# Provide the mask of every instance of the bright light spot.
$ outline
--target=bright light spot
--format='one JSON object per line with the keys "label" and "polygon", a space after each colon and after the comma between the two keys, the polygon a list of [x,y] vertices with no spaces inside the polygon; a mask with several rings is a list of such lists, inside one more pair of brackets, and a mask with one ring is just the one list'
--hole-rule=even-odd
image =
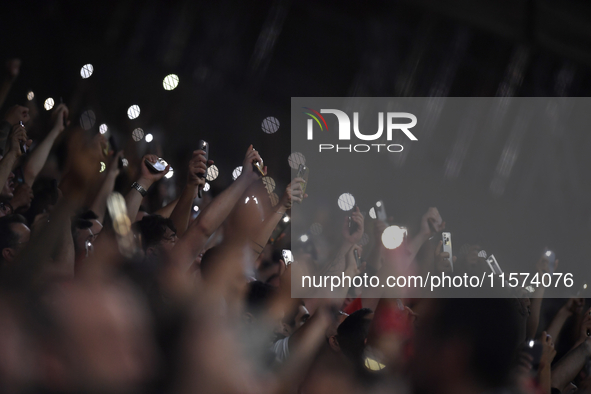
{"label": "bright light spot", "polygon": [[54,100],[50,97],[51,98],[46,99],[44,103],[44,108],[49,111],[50,110],[53,108],[54,104]]}
{"label": "bright light spot", "polygon": [[242,170],[242,166],[239,166],[233,170],[232,175],[233,180],[236,180],[241,174]]}
{"label": "bright light spot", "polygon": [[369,215],[372,219],[376,219],[377,217],[375,210],[375,209],[373,206],[369,211]]}
{"label": "bright light spot", "polygon": [[258,206],[258,201],[257,197],[253,196],[253,199]]}
{"label": "bright light spot", "polygon": [[146,142],[150,143],[153,139],[153,135],[150,133],[149,133],[145,135],[145,138]]}
{"label": "bright light spot", "polygon": [[106,168],[106,164],[105,163],[101,161],[100,164],[100,171],[99,171],[100,173],[104,172]]}
{"label": "bright light spot", "polygon": [[279,202],[279,198],[277,194],[275,193],[270,193],[269,196],[272,206],[276,206]]}
{"label": "bright light spot", "polygon": [[283,222],[284,222],[286,223],[290,221],[290,217],[288,216],[286,216],[283,218]]}
{"label": "bright light spot", "polygon": [[584,284],[583,287],[583,289],[587,289],[587,284]]}
{"label": "bright light spot", "polygon": [[381,201],[377,201],[379,202],[376,202],[376,207],[378,207],[378,208],[382,206],[382,202]]}
{"label": "bright light spot", "polygon": [[313,223],[310,227],[310,231],[312,235],[318,236],[318,235],[322,234],[322,225],[319,223]]}
{"label": "bright light spot", "polygon": [[199,211],[199,208],[196,204],[193,208],[194,211],[197,212]]}
{"label": "bright light spot", "polygon": [[143,129],[139,128],[137,128],[132,131],[132,136],[133,140],[137,142],[144,138],[144,133]]}
{"label": "bright light spot", "polygon": [[535,343],[534,340],[530,340],[528,344],[530,348],[533,348]]}
{"label": "bright light spot", "polygon": [[400,246],[404,240],[404,239],[407,234],[406,228],[393,225],[395,226],[390,226],[386,228],[382,234],[382,242],[387,249],[394,249]]}
{"label": "bright light spot", "polygon": [[30,101],[34,99],[34,93],[33,91],[29,91],[27,94],[27,99]]}
{"label": "bright light spot", "polygon": [[217,166],[213,165],[212,165],[207,169],[206,176],[206,180],[211,182],[212,181],[213,181],[218,177],[219,173]]}
{"label": "bright light spot", "polygon": [[86,64],[81,68],[80,73],[83,79],[89,78],[92,74],[94,69],[92,65],[93,64]]}
{"label": "bright light spot", "polygon": [[305,165],[306,161],[305,157],[302,153],[298,152],[294,152],[289,155],[288,159],[288,163],[291,168],[295,170],[298,170],[300,164]]}
{"label": "bright light spot", "polygon": [[178,85],[179,81],[179,77],[177,75],[173,74],[169,74],[164,78],[163,82],[163,86],[165,90],[170,90],[168,91],[175,89]]}
{"label": "bright light spot", "polygon": [[106,124],[102,124],[99,126],[99,130],[100,134],[105,134],[108,130],[108,128]]}
{"label": "bright light spot", "polygon": [[245,202],[245,204],[249,202],[248,201],[250,200],[250,197],[246,197]]}
{"label": "bright light spot", "polygon": [[307,242],[309,238],[308,235],[305,234],[301,236],[300,239],[301,242]]}
{"label": "bright light spot", "polygon": [[349,193],[344,193],[339,197],[338,201],[338,205],[340,209],[344,211],[348,211],[352,209],[355,205],[355,198]]}
{"label": "bright light spot", "polygon": [[263,183],[268,193],[272,193],[274,190],[276,185],[274,180],[270,177],[268,176],[266,176],[262,178]]}
{"label": "bright light spot", "polygon": [[91,110],[87,110],[82,113],[79,120],[80,121],[80,125],[86,130],[90,130],[94,125],[96,120],[96,116],[94,112]]}
{"label": "bright light spot", "polygon": [[137,105],[133,105],[128,108],[127,113],[129,119],[136,119],[140,114],[140,107]]}
{"label": "bright light spot", "polygon": [[126,158],[122,158],[122,162],[124,167],[127,167],[129,163],[127,159]]}
{"label": "bright light spot", "polygon": [[265,133],[270,134],[275,133],[279,128],[280,124],[278,120],[274,117],[268,117],[263,120],[262,125],[262,129]]}
{"label": "bright light spot", "polygon": [[548,251],[544,254],[548,257],[550,257],[552,254],[552,252],[550,251]]}
{"label": "bright light spot", "polygon": [[487,258],[487,252],[484,250],[480,250],[482,251],[479,251],[477,255],[482,258]]}
{"label": "bright light spot", "polygon": [[165,178],[169,179],[173,177],[174,173],[174,171],[172,167],[169,167],[169,171],[166,175],[165,173]]}
{"label": "bright light spot", "polygon": [[206,192],[210,190],[210,184],[206,182],[203,188],[203,192],[204,191]]}

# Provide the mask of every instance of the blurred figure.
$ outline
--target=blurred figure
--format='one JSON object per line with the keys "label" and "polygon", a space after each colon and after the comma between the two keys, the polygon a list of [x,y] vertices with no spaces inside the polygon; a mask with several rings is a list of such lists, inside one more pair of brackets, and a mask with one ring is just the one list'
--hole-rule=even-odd
{"label": "blurred figure", "polygon": [[24,217],[17,214],[13,214],[0,218],[0,266],[3,268],[7,268],[11,266],[15,263],[17,256],[29,241],[31,232]]}
{"label": "blurred figure", "polygon": [[121,281],[108,284],[75,283],[61,289],[55,289],[50,293],[47,306],[51,324],[43,330],[40,363],[41,384],[43,389],[54,392],[119,393],[135,392],[153,373],[155,365],[155,345],[147,309],[133,289]]}
{"label": "blurred figure", "polygon": [[517,311],[514,303],[506,299],[429,299],[424,303],[415,343],[411,369],[412,380],[418,393],[490,393],[503,392],[510,384],[510,374],[516,361],[516,354],[520,336]]}

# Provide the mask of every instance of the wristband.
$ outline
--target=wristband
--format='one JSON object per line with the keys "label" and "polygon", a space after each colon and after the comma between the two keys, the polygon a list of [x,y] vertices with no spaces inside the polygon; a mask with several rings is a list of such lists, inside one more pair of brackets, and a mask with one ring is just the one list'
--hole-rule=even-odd
{"label": "wristband", "polygon": [[147,193],[147,190],[142,186],[139,183],[135,182],[133,184],[132,182],[131,188],[132,188],[138,191],[142,196],[143,197],[145,197]]}

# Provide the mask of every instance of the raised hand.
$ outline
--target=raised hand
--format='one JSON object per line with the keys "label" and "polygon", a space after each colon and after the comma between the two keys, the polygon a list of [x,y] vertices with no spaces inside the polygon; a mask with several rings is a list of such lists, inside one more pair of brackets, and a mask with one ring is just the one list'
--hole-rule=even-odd
{"label": "raised hand", "polygon": [[294,201],[299,203],[303,201],[308,195],[303,193],[302,182],[306,182],[301,178],[298,177],[293,179],[291,183],[287,186],[281,200],[279,204],[287,211],[292,207]]}
{"label": "raised hand", "polygon": [[55,107],[51,115],[51,121],[53,129],[58,131],[59,133],[63,132],[66,126],[71,123],[67,119],[69,115],[69,110],[66,105],[62,103]]}
{"label": "raised hand", "polygon": [[25,128],[19,124],[17,124],[12,127],[11,132],[8,137],[8,143],[9,145],[7,154],[9,153],[15,155],[18,159],[23,153],[21,146],[24,144],[28,149],[32,143],[32,140],[28,139],[27,133]]}
{"label": "raised hand", "polygon": [[154,164],[158,161],[158,156],[151,154],[147,154],[141,159],[140,168],[141,168],[140,177],[138,183],[143,186],[146,190],[154,183],[158,181],[164,177],[168,172],[170,168],[170,165],[167,165],[164,171],[155,173],[149,170],[146,161],[148,161]]}
{"label": "raised hand", "polygon": [[[260,178],[260,173],[254,167],[255,162],[262,166],[263,162],[258,152],[254,150],[252,145],[250,145],[247,150],[242,166],[242,172],[240,176],[247,180],[254,181]],[[266,175],[266,167],[264,167],[263,171]]]}
{"label": "raised hand", "polygon": [[[343,229],[342,234],[346,241],[352,244],[357,244],[360,242],[364,232],[364,220],[363,216],[360,212],[359,207],[355,207],[354,211],[351,213],[350,220],[347,216],[343,224]],[[356,225],[356,229],[352,234],[350,231],[349,221],[351,221],[351,226],[354,222]]]}
{"label": "raised hand", "polygon": [[427,211],[422,217],[421,222],[420,232],[424,235],[430,237],[439,232],[443,231],[445,228],[445,223],[442,219],[436,207],[430,207]]}

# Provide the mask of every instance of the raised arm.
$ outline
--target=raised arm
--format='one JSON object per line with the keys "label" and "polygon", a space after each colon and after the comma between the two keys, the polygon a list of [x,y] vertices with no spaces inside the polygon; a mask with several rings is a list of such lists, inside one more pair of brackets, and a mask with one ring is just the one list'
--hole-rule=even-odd
{"label": "raised arm", "polygon": [[575,348],[570,351],[557,362],[552,369],[551,378],[552,384],[551,382],[552,387],[561,390],[571,381],[574,379],[584,366],[586,361],[591,355],[591,338],[587,338]]}
{"label": "raised arm", "polygon": [[59,104],[52,113],[52,128],[48,134],[30,153],[28,160],[23,169],[24,180],[26,184],[32,187],[34,181],[43,168],[55,141],[59,135],[63,132],[65,128],[64,124],[68,116],[69,112],[65,104]]}
{"label": "raised arm", "polygon": [[[274,230],[287,211],[292,208],[293,201],[300,202],[300,204],[307,195],[308,194],[302,195],[303,191],[301,182],[306,182],[301,178],[295,178],[286,188],[281,200],[278,204],[272,207],[270,212],[268,212],[261,226],[257,227],[253,233],[249,235],[250,240],[256,245],[266,245]],[[260,248],[259,254],[263,252],[263,248]]]}
{"label": "raised arm", "polygon": [[224,221],[232,210],[242,195],[251,183],[259,179],[259,175],[253,170],[253,162],[263,163],[257,151],[253,150],[252,145],[247,150],[243,164],[243,170],[240,176],[226,189],[219,195],[206,207],[178,241],[172,252],[172,258],[184,269],[188,269],[203,248],[208,239]]}
{"label": "raised arm", "polygon": [[8,179],[18,159],[22,156],[21,145],[22,141],[26,141],[30,145],[30,140],[27,141],[28,138],[26,134],[26,130],[22,126],[18,125],[13,126],[10,134],[8,138],[8,144],[7,146],[8,150],[0,162],[0,185],[4,185]]}
{"label": "raised arm", "polygon": [[122,156],[123,150],[113,155],[107,167],[106,173],[101,186],[90,208],[98,217],[98,220],[103,224],[106,211],[107,197],[113,192],[116,179],[119,174],[119,160]]}
{"label": "raised arm", "polygon": [[[207,170],[205,155],[204,150],[198,150],[193,152],[193,156],[189,163],[187,182],[185,187],[174,209],[170,215],[170,218],[173,222],[177,231],[177,236],[181,237],[187,229],[193,206],[193,201],[198,191],[198,187],[203,187],[205,183],[205,177],[199,176],[205,174]],[[209,164],[214,164],[211,160]]]}
{"label": "raised arm", "polygon": [[[156,163],[158,159],[157,155],[148,154],[141,159],[140,166],[140,175],[136,181],[132,185],[131,189],[127,194],[125,198],[128,215],[132,223],[134,223],[142,201],[149,188],[156,182],[164,177],[171,166],[167,166],[165,170],[159,173],[153,173],[149,171],[145,163],[146,159],[152,163]],[[133,187],[135,184],[139,185],[140,190]]]}

